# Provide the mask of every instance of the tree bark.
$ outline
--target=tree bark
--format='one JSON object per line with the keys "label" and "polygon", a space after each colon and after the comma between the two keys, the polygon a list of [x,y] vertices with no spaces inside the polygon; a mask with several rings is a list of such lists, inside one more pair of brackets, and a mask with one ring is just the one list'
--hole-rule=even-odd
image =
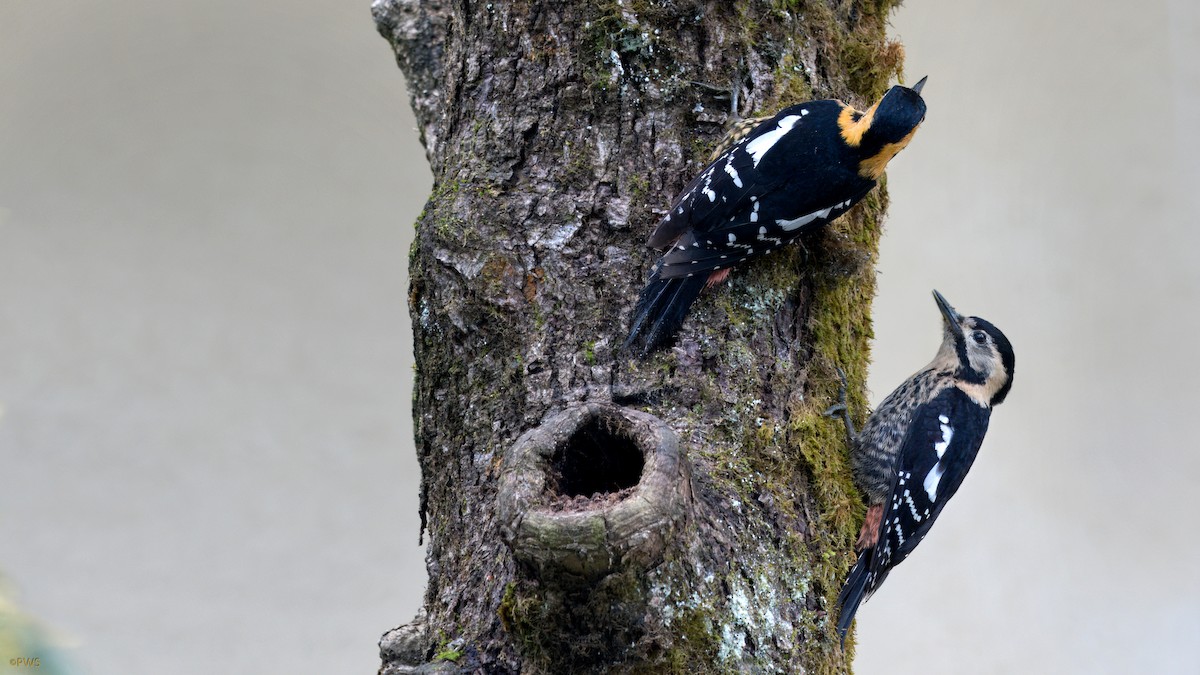
{"label": "tree bark", "polygon": [[845,671],[848,662],[835,637],[832,609],[864,509],[850,479],[843,428],[821,414],[838,392],[837,365],[849,375],[851,407],[862,413],[879,223],[887,197],[882,187],[834,225],[770,259],[755,262],[700,298],[673,348],[640,361],[620,351],[633,304],[655,254],[643,244],[672,198],[701,167],[732,117],[727,98],[691,80],[738,91],[741,114],[762,114],[811,98],[839,98],[863,108],[879,96],[899,70],[903,52],[883,30],[893,0],[504,2],[376,0],[373,14],[405,74],[435,183],[409,259],[416,362],[414,412],[429,583],[421,614],[381,639],[382,672]]}

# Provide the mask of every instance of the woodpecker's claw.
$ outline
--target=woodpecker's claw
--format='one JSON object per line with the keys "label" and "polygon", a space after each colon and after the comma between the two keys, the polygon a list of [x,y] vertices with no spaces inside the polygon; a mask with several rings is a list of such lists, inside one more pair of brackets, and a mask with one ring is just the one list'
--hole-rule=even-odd
{"label": "woodpecker's claw", "polygon": [[848,381],[844,371],[839,367],[835,367],[840,378],[841,382],[839,390],[839,402],[831,406],[823,412],[823,416],[830,417],[841,417],[846,428],[848,438],[852,441],[857,435],[851,419],[847,400],[848,392]]}
{"label": "woodpecker's claw", "polygon": [[739,102],[742,79],[740,76],[734,85],[728,88],[718,86],[695,80],[687,80],[690,84],[715,92],[718,94],[715,98],[720,99],[726,99],[730,100],[730,109],[732,124],[741,120],[739,109]]}
{"label": "woodpecker's claw", "polygon": [[688,80],[688,83],[697,86],[716,92],[724,94],[729,94],[731,91],[722,87],[695,80]]}
{"label": "woodpecker's claw", "polygon": [[828,417],[837,417],[841,413],[847,409],[846,403],[840,402],[831,406],[822,413],[823,416]]}

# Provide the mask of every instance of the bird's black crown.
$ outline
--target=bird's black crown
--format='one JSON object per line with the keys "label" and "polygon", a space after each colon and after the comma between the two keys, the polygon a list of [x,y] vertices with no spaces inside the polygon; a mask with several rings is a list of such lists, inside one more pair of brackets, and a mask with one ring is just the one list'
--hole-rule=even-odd
{"label": "bird's black crown", "polygon": [[887,144],[900,142],[914,130],[924,119],[926,112],[926,104],[918,91],[901,85],[895,85],[887,92],[877,105],[872,122],[863,142],[879,148]]}
{"label": "bird's black crown", "polygon": [[1003,386],[992,398],[990,405],[994,406],[1003,402],[1010,390],[1012,385],[1015,366],[1015,355],[1012,345],[1002,331],[986,320],[978,317],[971,317],[974,321],[976,329],[986,332],[992,339],[1001,357],[1003,367],[1007,376],[1007,380]]}

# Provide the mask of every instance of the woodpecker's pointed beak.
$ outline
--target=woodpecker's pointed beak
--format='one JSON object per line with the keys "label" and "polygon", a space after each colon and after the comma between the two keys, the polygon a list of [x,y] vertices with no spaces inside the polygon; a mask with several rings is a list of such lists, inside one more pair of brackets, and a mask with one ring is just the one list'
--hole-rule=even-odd
{"label": "woodpecker's pointed beak", "polygon": [[917,83],[910,88],[916,93],[920,94],[929,76],[923,76]]}
{"label": "woodpecker's pointed beak", "polygon": [[963,319],[941,294],[937,290],[933,290],[933,296],[943,316],[950,326],[959,326]]}

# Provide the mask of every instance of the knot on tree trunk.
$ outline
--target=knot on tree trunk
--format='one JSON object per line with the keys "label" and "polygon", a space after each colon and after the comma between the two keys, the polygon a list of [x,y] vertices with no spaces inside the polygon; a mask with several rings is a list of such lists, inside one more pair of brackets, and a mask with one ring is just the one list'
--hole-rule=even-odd
{"label": "knot on tree trunk", "polygon": [[511,548],[521,576],[546,584],[566,587],[586,585],[612,572],[650,568],[662,561],[667,548],[678,540],[673,533],[690,519],[693,505],[690,474],[674,433],[659,417],[611,404],[589,403],[578,405],[551,416],[519,438],[506,454],[498,495],[498,512],[505,541]]}

